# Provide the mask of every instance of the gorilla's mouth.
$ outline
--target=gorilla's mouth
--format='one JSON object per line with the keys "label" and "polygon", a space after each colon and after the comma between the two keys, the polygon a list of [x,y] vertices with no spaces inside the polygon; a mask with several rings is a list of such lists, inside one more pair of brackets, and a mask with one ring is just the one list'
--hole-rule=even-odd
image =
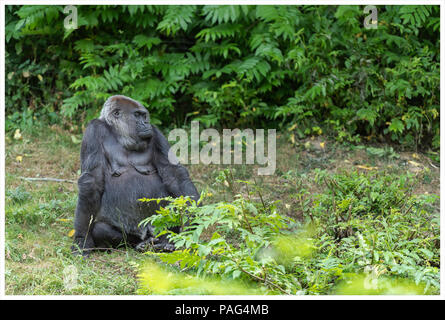
{"label": "gorilla's mouth", "polygon": [[148,139],[152,137],[153,133],[151,129],[147,129],[142,131],[141,132],[140,130],[138,134],[141,139]]}

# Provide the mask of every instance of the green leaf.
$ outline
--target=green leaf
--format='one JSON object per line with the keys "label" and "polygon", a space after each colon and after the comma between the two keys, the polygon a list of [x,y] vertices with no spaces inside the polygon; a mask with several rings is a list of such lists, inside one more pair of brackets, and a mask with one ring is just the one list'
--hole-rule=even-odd
{"label": "green leaf", "polygon": [[393,119],[390,124],[389,126],[389,130],[392,132],[398,133],[402,133],[404,129],[404,125],[402,121],[399,119]]}

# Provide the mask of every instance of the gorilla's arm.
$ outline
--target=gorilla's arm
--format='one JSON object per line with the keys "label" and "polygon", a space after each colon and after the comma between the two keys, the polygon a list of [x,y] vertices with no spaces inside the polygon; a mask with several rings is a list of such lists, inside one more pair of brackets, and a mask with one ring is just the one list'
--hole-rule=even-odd
{"label": "gorilla's arm", "polygon": [[168,154],[170,147],[169,143],[160,130],[153,125],[153,136],[152,141],[154,149],[153,160],[155,166],[164,184],[173,197],[185,196],[189,196],[196,201],[199,199],[199,195],[189,176],[187,169],[180,164],[171,164],[168,158]]}
{"label": "gorilla's arm", "polygon": [[[82,141],[81,152],[81,170],[82,174],[78,180],[78,200],[75,214],[74,229],[75,227],[74,243],[81,249],[89,249],[94,247],[94,242],[92,238],[90,229],[91,219],[99,212],[104,186],[104,175],[103,168],[105,168],[105,157],[103,152],[102,143],[105,136],[110,133],[106,124],[99,120],[93,120],[87,127]],[[73,250],[77,249],[73,246]]]}

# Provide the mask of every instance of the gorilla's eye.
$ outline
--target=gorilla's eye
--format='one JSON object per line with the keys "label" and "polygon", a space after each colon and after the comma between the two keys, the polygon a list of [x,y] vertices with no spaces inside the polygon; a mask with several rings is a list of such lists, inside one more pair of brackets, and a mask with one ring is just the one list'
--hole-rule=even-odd
{"label": "gorilla's eye", "polygon": [[147,119],[147,115],[146,113],[137,111],[137,112],[134,113],[135,117],[142,120],[146,120]]}
{"label": "gorilla's eye", "polygon": [[114,116],[118,117],[120,115],[120,111],[119,110],[115,110],[113,113]]}

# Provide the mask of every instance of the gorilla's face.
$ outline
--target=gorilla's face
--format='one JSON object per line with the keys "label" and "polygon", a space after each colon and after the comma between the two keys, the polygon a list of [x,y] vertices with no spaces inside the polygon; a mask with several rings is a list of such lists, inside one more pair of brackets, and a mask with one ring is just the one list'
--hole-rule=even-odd
{"label": "gorilla's face", "polygon": [[137,104],[132,101],[128,100],[123,100],[115,104],[113,109],[111,111],[111,117],[114,118],[112,122],[118,127],[122,130],[119,130],[122,135],[126,135],[136,140],[149,140],[153,134],[153,130],[151,125],[149,121],[149,116],[147,110],[141,105]]}
{"label": "gorilla's face", "polygon": [[134,121],[137,135],[140,139],[146,140],[151,138],[153,133],[152,127],[149,121],[148,117],[148,113],[145,109],[139,108],[139,109],[132,112],[132,121]]}

